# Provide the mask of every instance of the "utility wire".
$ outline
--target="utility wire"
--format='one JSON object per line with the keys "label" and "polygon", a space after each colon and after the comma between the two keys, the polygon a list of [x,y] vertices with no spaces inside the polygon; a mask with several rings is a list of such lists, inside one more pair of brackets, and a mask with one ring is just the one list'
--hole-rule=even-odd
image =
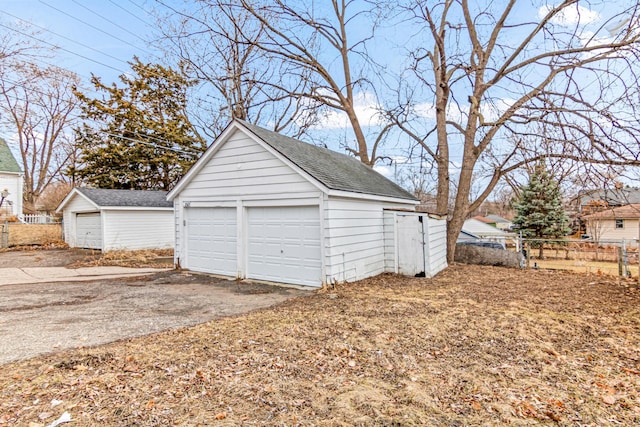
{"label": "utility wire", "polygon": [[[131,31],[125,27],[113,21],[76,0],[72,0],[75,4],[84,9],[104,20],[116,27],[135,37],[141,41],[146,44],[148,42],[143,38],[137,34]],[[137,46],[133,46],[137,48]],[[147,51],[147,53],[151,53]],[[145,49],[140,49],[143,50]]]}
{"label": "utility wire", "polygon": [[0,23],[0,27],[13,31],[42,43],[50,46],[54,48],[54,49],[58,49],[79,57],[86,60],[121,73],[123,73],[123,71],[110,65],[88,57],[55,44],[44,40],[19,30]]}
{"label": "utility wire", "polygon": [[112,0],[107,0],[115,6],[122,10],[144,24],[145,25],[150,27],[149,23],[143,20],[138,16],[134,14],[130,11]]}
{"label": "utility wire", "polygon": [[[27,21],[12,14],[5,11],[5,14],[14,18],[41,29],[61,38],[69,41],[91,50],[115,60],[121,62],[126,63],[126,61],[121,60],[121,59],[107,53],[105,53],[90,46],[73,39],[60,34],[53,31],[44,27],[38,25],[29,21]],[[59,45],[58,48],[63,49]]]}
{"label": "utility wire", "polygon": [[[132,44],[128,41],[114,35],[97,27],[62,10],[54,6],[53,6],[42,0],[38,1],[46,6],[51,8],[66,16],[79,22],[104,34],[136,49],[143,50],[136,46]],[[96,49],[90,48],[94,51]],[[111,55],[105,54],[103,54],[109,56]],[[120,61],[122,60],[115,58]]]}

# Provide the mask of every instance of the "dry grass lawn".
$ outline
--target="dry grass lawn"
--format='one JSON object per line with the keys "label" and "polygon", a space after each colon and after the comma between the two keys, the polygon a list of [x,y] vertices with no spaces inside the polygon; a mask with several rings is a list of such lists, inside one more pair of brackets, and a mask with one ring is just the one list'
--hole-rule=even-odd
{"label": "dry grass lawn", "polygon": [[608,278],[549,271],[513,270],[503,268],[455,265],[433,279],[409,278],[387,275],[328,290],[253,313],[94,348],[71,351],[0,366],[0,425],[47,426],[67,411],[74,425],[129,426],[166,425],[383,426],[567,425],[571,426],[640,425],[640,292],[635,282],[617,282]]}
{"label": "dry grass lawn", "polygon": [[61,224],[27,224],[9,223],[9,246],[42,245],[60,244],[63,243],[62,232],[62,228]]}

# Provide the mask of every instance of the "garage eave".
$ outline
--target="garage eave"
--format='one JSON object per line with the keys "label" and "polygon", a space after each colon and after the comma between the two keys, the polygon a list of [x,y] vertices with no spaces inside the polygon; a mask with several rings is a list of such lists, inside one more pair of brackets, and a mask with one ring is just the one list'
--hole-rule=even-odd
{"label": "garage eave", "polygon": [[64,208],[73,198],[73,197],[77,195],[85,200],[90,204],[95,207],[96,211],[100,211],[100,207],[93,201],[89,198],[84,195],[75,188],[74,187],[63,200],[57,208],[55,212],[60,214],[64,209]]}
{"label": "garage eave", "polygon": [[376,195],[364,193],[358,193],[350,191],[336,190],[330,190],[326,193],[331,197],[336,197],[349,198],[363,200],[371,200],[387,202],[416,206],[421,203],[417,200],[398,198],[387,196]]}

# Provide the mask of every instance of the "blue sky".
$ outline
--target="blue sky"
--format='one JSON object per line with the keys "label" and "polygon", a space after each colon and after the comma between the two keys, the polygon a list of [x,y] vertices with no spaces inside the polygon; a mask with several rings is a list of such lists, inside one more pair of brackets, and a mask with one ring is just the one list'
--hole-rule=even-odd
{"label": "blue sky", "polygon": [[[144,11],[151,11],[150,3],[143,0],[0,0],[0,8],[2,12],[0,23],[31,24],[34,30],[40,33],[35,36],[45,42],[50,48],[54,45],[59,47],[54,59],[42,59],[42,64],[53,63],[75,72],[87,81],[92,73],[104,78],[105,81],[113,81],[130,67],[126,64],[135,54],[144,60],[158,59],[158,53],[152,49],[144,42],[153,32],[154,20],[151,14]],[[0,30],[7,31],[5,27]]]}
{"label": "blue sky", "polygon": [[[55,58],[38,60],[43,64],[52,63],[76,72],[86,83],[92,73],[102,78],[105,83],[116,81],[119,75],[129,70],[127,63],[135,54],[145,61],[163,61],[162,54],[148,45],[145,41],[153,37],[156,23],[151,11],[158,4],[151,0],[0,0],[0,24],[31,24],[33,29],[40,32],[36,37],[52,46],[59,47]],[[378,42],[373,52],[389,64],[389,69],[400,69],[401,57],[405,46],[393,45],[392,40],[409,32],[411,28],[384,27],[380,30],[385,33],[387,40]],[[348,139],[347,122],[343,114],[331,111],[321,126],[338,140]],[[376,100],[372,93],[360,92],[356,98],[362,122],[376,124]],[[594,12],[582,10],[581,20],[597,24],[605,20],[628,2],[612,2],[607,8],[601,7],[607,3],[600,3],[600,9]],[[532,21],[536,21],[536,15],[547,2],[534,0],[532,6],[528,1],[517,7],[516,16],[525,16]],[[424,121],[432,120],[433,110],[430,100],[425,99],[423,110]],[[395,167],[380,164],[378,169],[390,177],[397,171]],[[390,150],[389,154],[401,159],[403,152]],[[174,1],[178,8],[182,5],[182,1]],[[330,148],[339,149],[337,144],[330,144]],[[576,17],[566,16],[568,22]],[[1,26],[0,31],[8,31]],[[413,42],[421,41],[416,37]]]}

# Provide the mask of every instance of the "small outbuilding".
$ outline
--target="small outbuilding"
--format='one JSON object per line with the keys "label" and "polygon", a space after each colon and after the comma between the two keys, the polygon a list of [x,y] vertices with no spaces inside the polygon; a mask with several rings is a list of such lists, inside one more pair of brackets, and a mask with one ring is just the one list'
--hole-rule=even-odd
{"label": "small outbuilding", "polygon": [[[418,201],[413,195],[352,157],[299,141],[239,120],[234,120],[229,125],[169,194],[168,199],[174,202],[176,240],[175,261],[181,268],[239,278],[246,278],[317,287],[327,283],[358,280],[388,271],[399,271],[398,252],[390,253],[400,244],[393,223],[398,218],[389,212],[414,211]],[[444,267],[440,261],[424,275],[431,276]],[[413,228],[418,229],[419,217],[415,215]]]}
{"label": "small outbuilding", "polygon": [[123,190],[83,188],[74,188],[59,205],[57,212],[63,212],[64,239],[70,247],[98,249],[103,251],[118,250],[169,249],[174,247],[174,223],[173,204],[166,200],[167,193],[163,191]]}

